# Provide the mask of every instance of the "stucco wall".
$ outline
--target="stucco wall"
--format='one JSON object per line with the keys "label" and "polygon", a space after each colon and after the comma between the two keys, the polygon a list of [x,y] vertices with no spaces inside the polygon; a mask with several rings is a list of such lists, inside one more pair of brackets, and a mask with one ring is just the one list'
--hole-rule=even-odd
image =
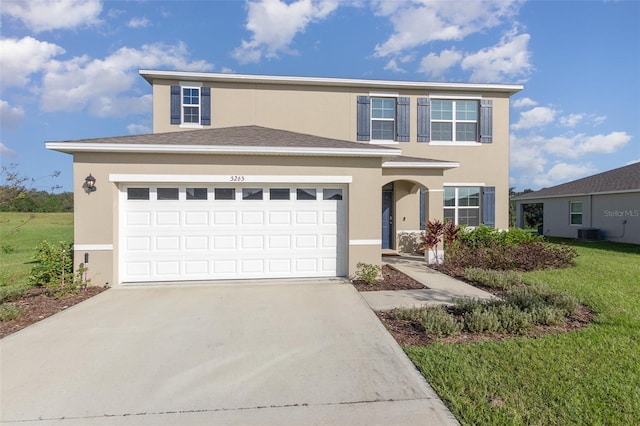
{"label": "stucco wall", "polygon": [[[601,238],[613,241],[627,243],[640,244],[640,192],[632,193],[576,196],[542,199],[535,199],[517,202],[518,204],[535,203],[544,203],[543,218],[543,229],[544,235],[549,236],[569,238],[577,238],[578,228],[592,228],[601,229]],[[570,225],[570,215],[569,211],[571,202],[582,202],[583,208],[583,225]]]}
{"label": "stucco wall", "polygon": [[[366,88],[297,86],[278,84],[234,83],[206,82],[211,87],[212,127],[224,127],[244,125],[256,125],[356,142],[357,137],[357,96],[371,94]],[[371,90],[380,96],[385,94],[410,97],[410,142],[397,143],[391,146],[401,149],[404,155],[458,162],[461,167],[445,171],[444,182],[452,186],[496,186],[496,207],[495,212],[496,228],[508,229],[509,130],[509,98],[507,94],[486,92],[470,93],[473,97],[493,100],[493,143],[456,146],[451,144],[417,143],[417,98],[430,96],[429,92],[422,90],[383,91]],[[155,133],[183,130],[177,125],[170,125],[170,86],[180,81],[156,80],[153,86],[153,128]],[[446,92],[438,91],[437,95],[446,97]]]}
{"label": "stucco wall", "polygon": [[[82,255],[86,252],[91,253],[90,274],[93,278],[92,284],[98,285],[118,283],[118,199],[119,191],[117,182],[110,182],[109,176],[115,174],[195,175],[319,175],[352,176],[353,181],[348,186],[347,214],[348,218],[347,235],[349,275],[354,273],[356,263],[361,261],[376,264],[380,262],[380,243],[371,243],[380,239],[381,195],[381,186],[370,184],[381,181],[380,158],[331,158],[323,157],[198,155],[83,153],[74,155],[75,193],[75,221],[74,236],[75,244],[82,246],[101,245],[99,250],[88,249],[76,251],[76,265],[83,261]],[[97,190],[87,194],[80,185],[83,177],[91,173],[95,177]],[[113,251],[103,248],[108,244],[113,246]]]}

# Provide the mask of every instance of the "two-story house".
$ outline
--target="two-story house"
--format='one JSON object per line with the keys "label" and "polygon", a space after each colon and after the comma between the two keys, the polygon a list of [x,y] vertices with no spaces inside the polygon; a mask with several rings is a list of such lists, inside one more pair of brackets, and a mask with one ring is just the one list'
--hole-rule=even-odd
{"label": "two-story house", "polygon": [[473,226],[483,223],[500,228],[508,227],[509,97],[522,89],[521,85],[441,83],[247,75],[144,70],[139,72],[153,87],[153,134],[46,143],[47,148],[74,155],[75,248],[76,265],[86,261],[93,284],[140,282],[169,282],[224,279],[346,276],[354,273],[357,262],[380,264],[382,249],[411,250],[412,240],[427,220],[435,218]]}

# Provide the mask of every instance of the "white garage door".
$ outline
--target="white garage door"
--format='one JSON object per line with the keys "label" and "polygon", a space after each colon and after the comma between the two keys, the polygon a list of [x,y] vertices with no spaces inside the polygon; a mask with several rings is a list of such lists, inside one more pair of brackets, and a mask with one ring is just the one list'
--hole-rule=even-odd
{"label": "white garage door", "polygon": [[120,243],[120,273],[122,282],[181,281],[224,279],[306,277],[325,277],[345,274],[343,246],[337,235],[344,235],[345,209],[342,199],[344,189],[336,185],[328,187],[310,185],[294,186],[282,184],[278,186],[224,186],[204,184],[161,184],[154,185],[134,184],[121,186]]}

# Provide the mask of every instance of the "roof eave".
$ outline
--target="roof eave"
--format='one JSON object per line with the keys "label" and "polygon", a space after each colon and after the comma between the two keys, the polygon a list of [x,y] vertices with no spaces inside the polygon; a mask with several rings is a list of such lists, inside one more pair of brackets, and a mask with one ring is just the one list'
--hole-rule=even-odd
{"label": "roof eave", "polygon": [[393,160],[383,163],[382,166],[384,168],[403,168],[436,169],[448,169],[460,167],[460,163],[456,162],[428,162],[430,163],[422,162],[395,162]]}
{"label": "roof eave", "polygon": [[609,195],[640,192],[640,188],[635,189],[616,190],[586,193],[575,193],[555,195],[546,195],[530,197],[519,197],[513,198],[513,201],[523,201],[538,200],[556,198],[581,197],[585,196],[600,195]]}
{"label": "roof eave", "polygon": [[58,142],[45,142],[46,149],[72,154],[80,152],[108,153],[160,153],[183,154],[217,154],[240,155],[284,155],[317,156],[344,156],[367,157],[393,157],[402,154],[400,149],[384,149],[386,150],[360,148],[292,147],[264,146],[255,147],[249,146],[208,145],[204,146],[196,145],[122,144],[88,143]]}
{"label": "roof eave", "polygon": [[188,81],[209,81],[282,84],[324,86],[359,87],[374,88],[440,90],[445,91],[501,92],[511,95],[523,90],[524,86],[517,84],[491,84],[436,82],[406,81],[377,80],[337,78],[313,77],[285,76],[252,75],[240,74],[173,71],[148,70],[140,69],[139,74],[152,85],[154,79],[164,79]]}

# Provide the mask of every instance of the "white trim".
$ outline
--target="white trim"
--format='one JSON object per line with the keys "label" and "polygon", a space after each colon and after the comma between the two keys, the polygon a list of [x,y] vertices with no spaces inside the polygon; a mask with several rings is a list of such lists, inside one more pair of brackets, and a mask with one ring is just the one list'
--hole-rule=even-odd
{"label": "white trim", "polygon": [[204,128],[204,126],[200,124],[194,123],[183,123],[179,125],[179,128],[198,129]]}
{"label": "white trim", "polygon": [[265,155],[311,155],[334,156],[393,157],[403,153],[400,149],[389,148],[385,150],[365,148],[326,148],[320,147],[308,148],[304,147],[248,146],[209,145],[205,146],[191,145],[131,144],[95,143],[73,142],[47,142],[45,145],[47,149],[70,153],[77,152],[121,152],[144,153],[162,153],[187,154],[191,153],[212,154]]}
{"label": "white trim", "polygon": [[74,250],[85,251],[108,251],[113,250],[113,245],[111,244],[74,244]]}
{"label": "white trim", "polygon": [[477,186],[483,187],[487,185],[485,183],[471,182],[473,183],[465,182],[458,182],[454,183],[446,182],[441,185],[444,187],[479,187]]}
{"label": "white trim", "polygon": [[399,145],[400,143],[401,142],[390,140],[371,140],[370,139],[369,144],[374,145]]}
{"label": "white trim", "polygon": [[202,82],[186,81],[180,81],[179,84],[182,87],[193,87],[200,88],[203,86]]}
{"label": "white trim", "polygon": [[427,192],[444,192],[444,189],[431,189],[427,188]]}
{"label": "white trim", "polygon": [[454,162],[435,162],[431,163],[419,162],[398,162],[391,160],[383,163],[382,166],[384,168],[456,168],[460,166],[460,163]]}
{"label": "white trim", "polygon": [[429,96],[430,99],[439,99],[466,100],[464,99],[473,100],[480,100],[483,98],[481,95],[467,94],[456,94],[436,93],[430,93]]}
{"label": "white trim", "polygon": [[338,86],[380,88],[417,88],[425,90],[478,91],[503,92],[514,94],[522,90],[525,86],[517,84],[493,84],[459,83],[412,81],[373,80],[359,79],[331,78],[284,76],[250,75],[244,74],[212,73],[176,71],[146,70],[142,69],[138,73],[150,83],[155,79],[206,81],[235,82],[264,83],[308,85]]}
{"label": "white trim", "polygon": [[353,176],[338,176],[286,175],[176,175],[142,174],[109,174],[109,182],[161,182],[184,183],[225,183],[234,184],[257,183],[289,183],[348,184],[353,182]]}
{"label": "white trim", "polygon": [[389,98],[396,97],[396,98],[400,96],[398,92],[369,92],[369,96],[372,97],[384,97]]}
{"label": "white trim", "polygon": [[379,239],[359,239],[357,240],[349,240],[349,245],[352,246],[356,246],[375,245],[381,245],[383,240]]}
{"label": "white trim", "polygon": [[434,146],[481,146],[485,145],[485,144],[477,142],[464,142],[444,141],[437,141],[433,142],[429,142],[428,144]]}

